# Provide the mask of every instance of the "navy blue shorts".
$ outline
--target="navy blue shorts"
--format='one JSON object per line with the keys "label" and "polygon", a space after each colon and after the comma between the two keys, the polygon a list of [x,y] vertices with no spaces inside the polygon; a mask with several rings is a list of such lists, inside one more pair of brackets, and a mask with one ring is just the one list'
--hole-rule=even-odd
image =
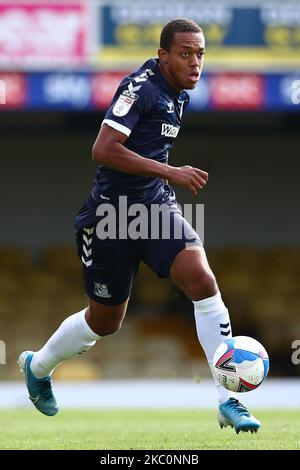
{"label": "navy blue shorts", "polygon": [[[128,231],[125,239],[124,228],[120,239],[118,212],[116,209],[116,232],[113,237],[105,238],[103,234],[103,216],[96,216],[96,209],[87,204],[83,206],[76,220],[77,231],[76,235],[78,255],[82,261],[85,292],[87,296],[95,301],[108,305],[118,305],[124,302],[130,295],[133,282],[137,274],[140,261],[142,261],[154,271],[160,278],[167,278],[176,255],[187,246],[203,246],[198,235],[184,217],[174,201],[168,204],[164,204],[164,212],[157,217],[152,210],[148,210],[147,214],[140,218],[140,222],[146,228],[140,238],[135,239],[132,233],[141,233],[140,226],[136,223],[130,225],[136,217],[129,216],[126,222]],[[170,229],[165,223],[166,219],[170,220]],[[129,227],[138,229],[130,232]],[[103,204],[108,203],[104,199]]]}

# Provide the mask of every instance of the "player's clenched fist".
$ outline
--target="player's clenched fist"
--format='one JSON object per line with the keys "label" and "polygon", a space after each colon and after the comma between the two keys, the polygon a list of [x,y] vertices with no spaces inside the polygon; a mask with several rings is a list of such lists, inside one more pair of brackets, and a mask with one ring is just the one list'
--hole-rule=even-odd
{"label": "player's clenched fist", "polygon": [[184,166],[180,167],[171,167],[169,172],[168,179],[171,182],[179,185],[185,187],[191,191],[193,195],[197,195],[198,190],[200,190],[205,186],[208,179],[208,173],[205,171],[194,167],[188,166]]}

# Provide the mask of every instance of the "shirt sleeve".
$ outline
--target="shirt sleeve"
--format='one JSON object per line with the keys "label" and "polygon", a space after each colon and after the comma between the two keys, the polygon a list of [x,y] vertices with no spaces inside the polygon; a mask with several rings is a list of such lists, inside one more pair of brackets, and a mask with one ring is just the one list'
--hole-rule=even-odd
{"label": "shirt sleeve", "polygon": [[120,85],[117,91],[101,125],[106,124],[115,129],[123,133],[128,137],[133,129],[141,118],[152,109],[156,101],[157,93],[155,93],[154,86],[149,82],[137,83],[133,80],[128,83]]}

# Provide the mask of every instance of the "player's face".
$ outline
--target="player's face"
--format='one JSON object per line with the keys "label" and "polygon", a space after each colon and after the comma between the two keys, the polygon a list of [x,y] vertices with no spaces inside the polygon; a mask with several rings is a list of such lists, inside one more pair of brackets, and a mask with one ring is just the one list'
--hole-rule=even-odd
{"label": "player's face", "polygon": [[179,32],[174,35],[170,53],[162,50],[162,54],[165,64],[165,71],[171,84],[177,91],[181,91],[183,89],[191,89],[195,88],[200,78],[204,63],[205,41],[203,33]]}

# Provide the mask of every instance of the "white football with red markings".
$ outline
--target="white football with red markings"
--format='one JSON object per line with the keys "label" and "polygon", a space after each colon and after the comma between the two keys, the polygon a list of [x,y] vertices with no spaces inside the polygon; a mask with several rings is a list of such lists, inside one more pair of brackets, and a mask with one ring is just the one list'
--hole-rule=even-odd
{"label": "white football with red markings", "polygon": [[250,337],[244,336],[236,336],[224,341],[217,349],[214,355],[213,362],[213,371],[218,382],[228,390],[236,392],[246,392],[251,391],[259,387],[266,377],[269,369],[269,357],[264,347],[256,340]]}

